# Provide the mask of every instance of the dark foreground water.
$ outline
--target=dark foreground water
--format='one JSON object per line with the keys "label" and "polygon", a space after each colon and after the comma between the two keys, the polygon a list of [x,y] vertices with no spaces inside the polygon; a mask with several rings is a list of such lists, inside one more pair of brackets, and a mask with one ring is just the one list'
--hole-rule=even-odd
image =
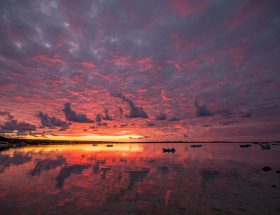
{"label": "dark foreground water", "polygon": [[[271,150],[262,150],[258,144],[248,148],[240,148],[238,144],[205,144],[199,148],[191,148],[189,144],[114,144],[113,148],[105,145],[63,145],[27,147],[0,152],[0,214],[113,214],[236,214],[280,214],[280,174],[275,172],[280,169],[280,146],[272,146]],[[161,147],[176,147],[176,153],[162,153]],[[267,165],[273,170],[265,172],[261,169]]]}

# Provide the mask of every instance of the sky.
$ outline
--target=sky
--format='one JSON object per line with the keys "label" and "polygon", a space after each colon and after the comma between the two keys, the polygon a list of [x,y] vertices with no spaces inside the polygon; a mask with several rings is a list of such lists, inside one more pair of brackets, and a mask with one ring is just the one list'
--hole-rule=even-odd
{"label": "sky", "polygon": [[198,1],[184,0],[83,0],[79,1],[23,0],[7,0],[0,3],[0,135],[31,138],[138,141],[201,141],[251,141],[280,139],[280,4],[278,0],[202,0]]}

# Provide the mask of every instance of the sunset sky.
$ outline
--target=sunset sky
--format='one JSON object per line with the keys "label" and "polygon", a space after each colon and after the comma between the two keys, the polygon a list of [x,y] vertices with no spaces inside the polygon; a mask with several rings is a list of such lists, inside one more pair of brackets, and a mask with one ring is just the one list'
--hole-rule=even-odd
{"label": "sunset sky", "polygon": [[0,135],[33,138],[98,140],[143,141],[201,140],[206,141],[218,140],[247,141],[280,139],[280,0],[202,0],[198,1],[184,0],[85,0],[78,1],[24,0],[7,0],[0,3]]}

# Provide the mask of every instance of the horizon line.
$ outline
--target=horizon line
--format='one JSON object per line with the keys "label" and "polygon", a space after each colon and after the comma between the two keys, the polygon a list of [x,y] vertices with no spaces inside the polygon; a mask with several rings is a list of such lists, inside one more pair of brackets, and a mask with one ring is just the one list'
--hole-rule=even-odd
{"label": "horizon line", "polygon": [[31,142],[48,142],[67,143],[269,143],[267,142],[274,143],[280,143],[280,140],[276,140],[270,141],[267,140],[265,141],[260,140],[248,141],[204,141],[195,140],[193,141],[149,141],[106,141],[86,140],[59,140],[39,139],[32,139],[14,138],[10,138],[4,137],[7,138],[9,140],[15,140]]}

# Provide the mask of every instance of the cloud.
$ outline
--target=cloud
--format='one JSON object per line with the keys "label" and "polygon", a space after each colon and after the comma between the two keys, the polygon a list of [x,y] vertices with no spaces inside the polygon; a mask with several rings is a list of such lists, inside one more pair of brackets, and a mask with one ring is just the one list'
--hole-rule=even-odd
{"label": "cloud", "polygon": [[126,123],[121,123],[120,126],[121,128],[126,127],[129,125]]}
{"label": "cloud", "polygon": [[248,118],[252,117],[252,114],[250,113],[242,113],[241,117],[242,116],[244,118]]}
{"label": "cloud", "polygon": [[167,115],[166,114],[161,112],[162,113],[160,113],[156,116],[156,120],[166,120],[167,119]]}
{"label": "cloud", "polygon": [[151,127],[156,125],[152,122],[147,122],[146,125],[147,126]]}
{"label": "cloud", "polygon": [[86,115],[86,114],[81,113],[77,113],[71,109],[71,103],[67,102],[64,104],[64,108],[63,111],[65,115],[66,120],[74,122],[83,123],[90,123],[94,122],[93,120],[89,119]]}
{"label": "cloud", "polygon": [[111,95],[117,98],[121,98],[129,107],[129,114],[125,116],[128,118],[149,118],[148,115],[142,107],[139,107],[135,106],[134,102],[128,99],[124,96],[120,94],[114,94],[112,93]]}
{"label": "cloud", "polygon": [[[196,116],[199,117],[205,117],[217,115],[221,115],[225,117],[234,117],[249,118],[253,115],[252,114],[248,112],[243,111],[238,109],[234,110],[231,110],[227,108],[222,109],[212,110],[205,104],[200,104],[197,97],[196,97],[194,101],[194,105],[196,109]],[[227,125],[229,124],[225,123],[222,122],[223,125]]]}
{"label": "cloud", "polygon": [[8,120],[12,120],[14,117],[9,113],[11,112],[5,111],[0,111],[0,116],[2,116],[6,118]]}
{"label": "cloud", "polygon": [[104,112],[103,120],[112,120],[112,118],[109,114],[109,113],[108,109],[105,109]]}
{"label": "cloud", "polygon": [[194,105],[196,109],[196,116],[198,117],[202,117],[213,116],[214,114],[214,112],[208,108],[205,104],[200,104],[197,97],[196,97],[194,101]]}
{"label": "cloud", "polygon": [[118,108],[119,118],[123,118],[124,112],[122,108],[120,107]]}
{"label": "cloud", "polygon": [[96,114],[96,119],[94,120],[98,123],[100,123],[102,120],[102,115],[100,114]]}
{"label": "cloud", "polygon": [[12,121],[8,121],[3,125],[1,126],[3,130],[11,131],[15,130],[20,131],[34,131],[36,130],[36,126],[32,124],[26,122],[22,122],[15,120],[10,120]]}
{"label": "cloud", "polygon": [[220,125],[224,125],[225,126],[233,124],[240,123],[240,121],[238,120],[225,120],[227,121],[222,121],[221,120]]}
{"label": "cloud", "polygon": [[41,112],[38,112],[35,116],[39,118],[41,122],[41,127],[46,128],[44,127],[51,128],[59,127],[63,130],[68,129],[69,127],[69,123],[65,121],[63,121],[53,116],[54,117],[49,117],[47,113],[44,113],[40,111]]}
{"label": "cloud", "polygon": [[108,124],[105,122],[97,122],[97,124],[96,122],[97,126],[102,126],[107,127]]}
{"label": "cloud", "polygon": [[229,116],[234,114],[234,112],[233,112],[228,109],[223,109],[213,110],[209,109],[209,107],[205,104],[200,104],[197,97],[196,97],[194,101],[194,105],[196,109],[196,116],[199,117],[204,117],[217,115],[221,114],[225,116]]}
{"label": "cloud", "polygon": [[178,116],[173,116],[168,119],[170,121],[180,121],[182,119]]}
{"label": "cloud", "polygon": [[[155,130],[163,140],[162,123],[170,128],[192,123],[196,124],[189,134],[191,138],[195,136],[208,138],[212,135],[222,139],[225,131],[214,133],[214,126],[220,122],[210,121],[211,117],[220,118],[227,116],[241,118],[247,122],[239,124],[243,129],[255,131],[261,122],[265,123],[273,130],[280,123],[279,83],[280,79],[279,66],[279,28],[280,24],[279,5],[277,0],[267,1],[191,1],[181,0],[147,1],[140,0],[128,1],[93,1],[85,0],[82,4],[77,1],[46,1],[31,0],[27,1],[0,1],[0,23],[2,36],[0,42],[0,88],[1,110],[9,110],[19,120],[34,122],[38,121],[34,114],[34,110],[40,110],[68,122],[83,122],[94,121],[96,112],[103,114],[102,122],[112,117],[116,122],[110,124],[130,123],[126,130],[132,133],[137,132],[152,137],[149,130]],[[71,101],[73,110],[66,109],[67,120],[51,113],[50,110],[56,110],[67,101]],[[83,136],[83,126],[71,126],[67,131],[70,136],[80,132]],[[164,111],[168,115],[166,121],[156,121],[154,113]],[[148,116],[156,123],[153,129],[144,129]],[[201,135],[200,127],[206,124],[211,124],[208,135]],[[238,109],[250,110],[254,117],[248,117],[244,114],[238,113]],[[122,92],[118,99],[113,99],[108,92]],[[195,107],[192,99],[194,94],[201,96]],[[100,128],[99,132],[110,135],[111,129]],[[180,113],[181,122],[171,117],[173,113]],[[110,116],[105,117],[103,107],[108,108]],[[173,134],[174,139],[183,136]],[[267,131],[266,136],[272,138]],[[197,116],[200,120],[193,121]],[[224,102],[230,105],[224,107]],[[8,115],[4,113],[6,121]]]}
{"label": "cloud", "polygon": [[2,112],[1,111],[0,116],[4,116],[6,118],[3,120],[1,120],[0,129],[0,133],[11,133],[15,131],[19,133],[20,134],[27,133],[32,131],[36,131],[36,126],[32,124],[23,121],[19,121],[12,116],[9,112]]}

